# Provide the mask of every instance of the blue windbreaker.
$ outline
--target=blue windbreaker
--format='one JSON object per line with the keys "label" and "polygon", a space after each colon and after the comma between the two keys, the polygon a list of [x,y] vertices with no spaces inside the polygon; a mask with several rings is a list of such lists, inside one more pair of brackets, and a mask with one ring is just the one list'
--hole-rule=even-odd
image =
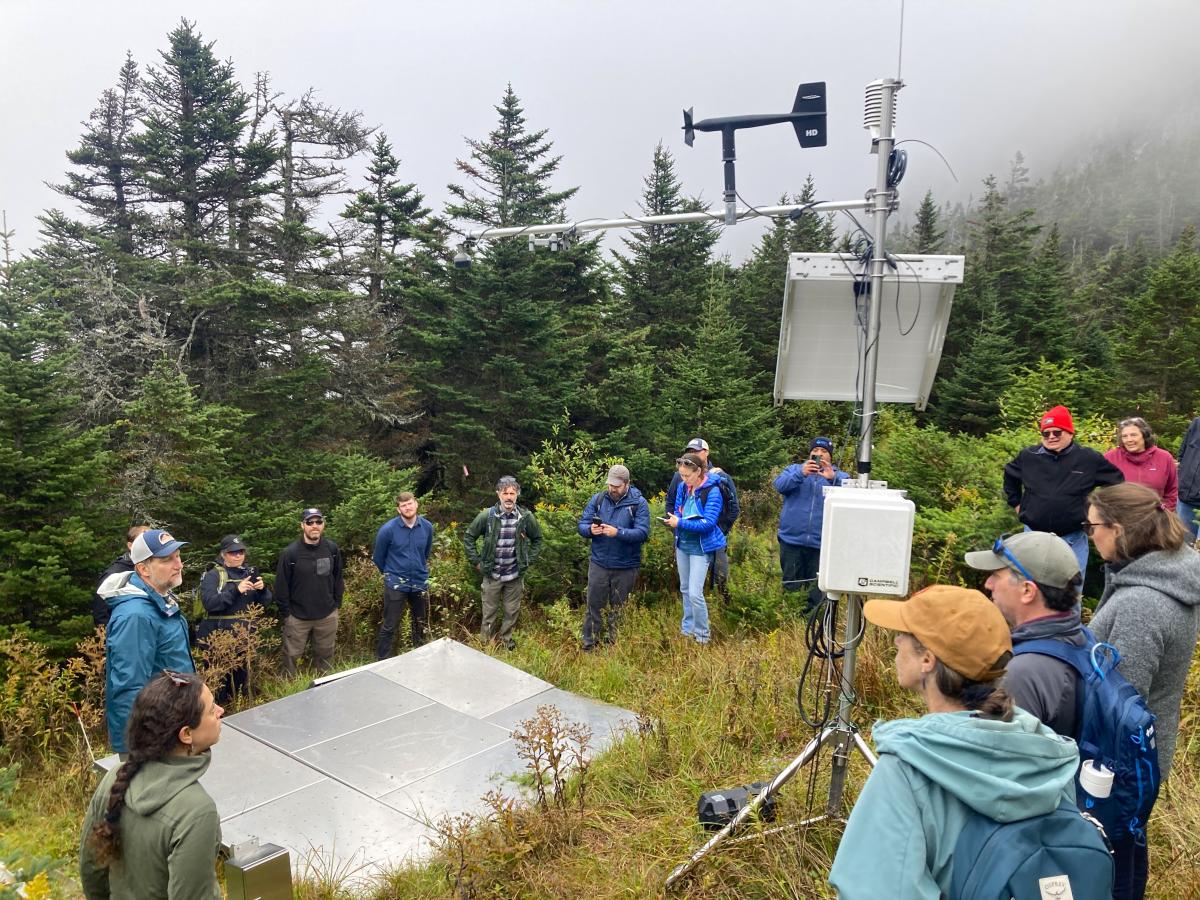
{"label": "blue windbreaker", "polygon": [[[607,569],[627,569],[640,567],[643,543],[649,538],[650,518],[648,503],[638,489],[631,485],[623,497],[614,502],[606,489],[591,497],[578,524],[579,535],[592,541],[590,557],[597,565]],[[605,524],[612,525],[619,529],[616,537],[592,536],[590,529],[594,517],[599,517]]]}
{"label": "blue windbreaker", "polygon": [[824,487],[840,484],[842,480],[850,477],[847,473],[834,467],[835,479],[831,482],[818,473],[804,476],[801,464],[791,464],[774,480],[774,487],[783,497],[778,534],[779,540],[789,545],[816,548],[820,548],[823,517]]}
{"label": "blue windbreaker", "polygon": [[106,714],[110,745],[118,752],[127,752],[125,730],[129,714],[136,696],[150,679],[164,669],[187,673],[196,671],[190,652],[187,622],[175,598],[159,595],[134,572],[113,574],[102,583],[97,591],[106,601],[111,612],[106,633]]}
{"label": "blue windbreaker", "polygon": [[700,533],[701,539],[701,550],[705,553],[710,553],[726,546],[726,536],[716,524],[723,505],[723,499],[717,482],[723,476],[711,473],[706,476],[704,482],[696,488],[697,492],[706,491],[706,498],[701,512],[702,518],[697,520],[684,519],[681,514],[687,495],[687,485],[681,480],[676,490],[674,499],[670,506],[670,512],[680,517],[675,539],[676,546],[678,546],[680,533],[684,531]]}

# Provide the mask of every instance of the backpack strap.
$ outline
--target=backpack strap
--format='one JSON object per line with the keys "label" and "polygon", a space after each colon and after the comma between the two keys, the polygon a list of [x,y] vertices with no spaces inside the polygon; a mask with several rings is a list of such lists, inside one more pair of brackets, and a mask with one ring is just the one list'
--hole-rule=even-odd
{"label": "backpack strap", "polygon": [[1014,655],[1025,653],[1037,653],[1057,659],[1073,667],[1082,678],[1086,679],[1096,676],[1102,679],[1117,666],[1120,660],[1120,654],[1112,644],[1097,641],[1088,628],[1084,627],[1083,632],[1087,641],[1084,646],[1077,646],[1052,638],[1044,638],[1021,642],[1013,648]]}

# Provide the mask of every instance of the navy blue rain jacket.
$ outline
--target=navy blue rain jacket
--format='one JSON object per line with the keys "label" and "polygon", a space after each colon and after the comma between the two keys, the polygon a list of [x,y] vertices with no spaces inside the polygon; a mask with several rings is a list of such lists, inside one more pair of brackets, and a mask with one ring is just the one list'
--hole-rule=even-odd
{"label": "navy blue rain jacket", "polygon": [[[581,536],[592,541],[590,559],[599,566],[608,569],[628,569],[640,567],[642,546],[649,537],[650,527],[649,505],[639,490],[631,485],[623,497],[614,502],[607,490],[602,490],[590,499],[578,524],[578,531]],[[592,535],[590,529],[594,517],[598,517],[606,524],[615,526],[619,533],[614,537]]]}

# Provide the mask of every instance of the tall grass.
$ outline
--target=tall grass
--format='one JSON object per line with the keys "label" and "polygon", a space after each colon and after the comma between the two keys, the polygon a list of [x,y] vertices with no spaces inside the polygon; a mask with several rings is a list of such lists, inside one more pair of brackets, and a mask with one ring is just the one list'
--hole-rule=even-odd
{"label": "tall grass", "polygon": [[[635,594],[614,646],[587,655],[579,649],[580,612],[565,601],[524,611],[516,650],[498,657],[560,687],[626,707],[638,713],[639,727],[591,765],[582,804],[498,810],[492,822],[477,821],[423,869],[391,871],[366,881],[359,872],[315,871],[297,886],[298,898],[400,897],[626,898],[660,895],[666,875],[709,837],[696,825],[696,800],[702,791],[770,778],[800,752],[813,733],[800,716],[795,689],[806,655],[803,623],[786,621],[770,629],[731,626],[720,609],[714,610],[715,642],[704,648],[678,637],[678,603],[644,601]],[[726,845],[701,863],[682,887],[680,897],[831,897],[825,880],[841,829],[837,822],[774,831],[824,811],[828,790],[829,757],[824,753],[781,791],[776,822],[751,826],[740,841]],[[10,799],[11,817],[1,824],[0,853],[57,858],[56,896],[73,896],[70,881],[80,818],[95,781],[81,769],[78,747],[53,753],[27,753]],[[1184,700],[1182,729],[1173,776],[1151,820],[1151,897],[1200,897],[1200,763],[1200,665],[1194,665]],[[918,704],[895,686],[889,637],[868,628],[858,656],[856,721],[868,732],[874,719],[919,714]],[[300,689],[306,681],[266,678],[259,701]],[[864,761],[852,758],[847,800],[852,800],[868,774]],[[822,684],[810,683],[803,699],[807,710],[820,706]],[[465,626],[445,623],[457,638],[471,640]],[[460,879],[464,854],[470,854],[471,880]],[[573,800],[579,784],[569,782],[565,789]]]}

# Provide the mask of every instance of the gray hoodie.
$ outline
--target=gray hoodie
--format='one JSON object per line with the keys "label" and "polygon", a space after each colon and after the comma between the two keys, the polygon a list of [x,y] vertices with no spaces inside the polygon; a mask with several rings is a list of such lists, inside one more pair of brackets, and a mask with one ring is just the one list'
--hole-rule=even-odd
{"label": "gray hoodie", "polygon": [[1180,705],[1200,626],[1200,555],[1188,545],[1177,551],[1152,551],[1119,568],[1105,566],[1106,583],[1097,611],[1090,626],[1097,639],[1115,645],[1121,657],[1119,671],[1139,692],[1157,718],[1159,761],[1163,778],[1169,775],[1179,727]]}

